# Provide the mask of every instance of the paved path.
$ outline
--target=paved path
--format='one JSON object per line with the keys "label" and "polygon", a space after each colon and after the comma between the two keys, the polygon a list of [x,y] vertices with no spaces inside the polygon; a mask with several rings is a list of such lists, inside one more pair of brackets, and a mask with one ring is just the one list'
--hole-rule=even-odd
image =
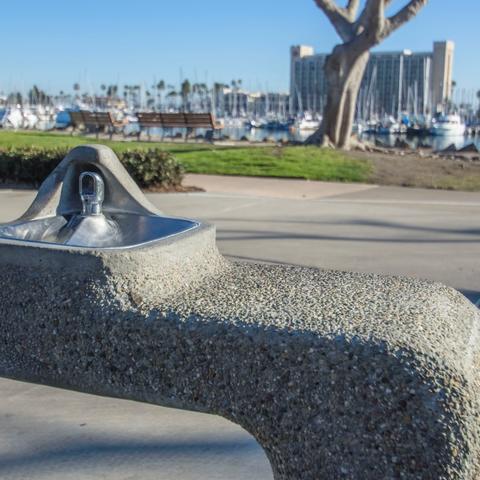
{"label": "paved path", "polygon": [[[208,189],[207,193],[163,195],[153,193],[150,197],[165,213],[203,219],[217,225],[219,249],[226,255],[248,261],[285,262],[319,267],[413,275],[443,282],[462,290],[473,300],[480,298],[480,194],[338,184],[277,180],[251,180],[242,191],[242,179],[227,177],[189,177],[186,182]],[[213,479],[238,480],[242,479],[263,480],[272,478],[266,457],[250,436],[235,425],[217,417],[117,400],[96,397],[0,379],[0,478],[12,480],[75,479],[143,480],[156,479],[200,480]],[[34,192],[0,191],[0,222],[18,216],[31,201]]]}
{"label": "paved path", "polygon": [[254,440],[239,427],[218,417],[119,400],[115,400],[0,379],[0,480],[13,480],[209,480],[271,479],[270,467],[263,453]]}
{"label": "paved path", "polygon": [[315,199],[328,197],[334,195],[358,192],[378,188],[374,185],[343,183],[321,182],[279,178],[263,178],[235,176],[202,175],[194,174],[190,174],[185,177],[184,184],[199,187],[210,193],[221,193],[247,195],[265,197],[291,199]]}
{"label": "paved path", "polygon": [[[355,185],[291,181],[291,189],[283,187],[290,182],[283,180],[265,180],[265,189],[261,190],[261,179],[256,179],[255,187],[257,195],[238,195],[239,183],[230,177],[212,177],[196,180],[196,176],[186,179],[190,182],[210,189],[209,193],[172,196],[151,195],[154,202],[168,214],[198,217],[216,224],[218,229],[218,242],[222,252],[232,257],[252,261],[284,262],[315,267],[416,276],[448,284],[467,293],[472,300],[480,297],[480,193],[472,193]],[[311,198],[301,198],[305,194]]]}

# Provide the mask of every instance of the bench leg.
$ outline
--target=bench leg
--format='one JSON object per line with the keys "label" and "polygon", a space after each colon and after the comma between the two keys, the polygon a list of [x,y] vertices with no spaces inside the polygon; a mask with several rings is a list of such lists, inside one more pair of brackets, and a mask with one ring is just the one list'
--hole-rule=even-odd
{"label": "bench leg", "polygon": [[206,134],[205,135],[205,141],[209,143],[213,144],[214,140],[214,138],[215,130],[211,129],[213,130],[207,130]]}

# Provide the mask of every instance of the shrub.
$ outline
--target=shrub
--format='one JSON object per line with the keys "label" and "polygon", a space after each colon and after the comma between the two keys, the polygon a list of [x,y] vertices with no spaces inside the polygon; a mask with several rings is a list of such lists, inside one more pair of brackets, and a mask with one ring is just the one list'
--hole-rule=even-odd
{"label": "shrub", "polygon": [[[33,147],[20,147],[0,149],[0,182],[27,185],[38,187],[43,181],[68,153],[68,149],[64,148]],[[182,181],[184,172],[183,168],[171,154],[159,149],[132,149],[116,153],[121,162],[140,187],[148,189],[180,186]]]}
{"label": "shrub", "polygon": [[26,184],[35,186],[39,185],[67,154],[68,150],[63,148],[22,147],[18,148],[0,149],[0,182],[7,183]]}
{"label": "shrub", "polygon": [[184,169],[171,153],[158,149],[150,149],[146,150],[140,149],[131,150],[127,150],[119,154],[119,158],[132,177],[136,180],[140,187],[144,188],[167,187],[177,186],[181,185],[184,173]]}

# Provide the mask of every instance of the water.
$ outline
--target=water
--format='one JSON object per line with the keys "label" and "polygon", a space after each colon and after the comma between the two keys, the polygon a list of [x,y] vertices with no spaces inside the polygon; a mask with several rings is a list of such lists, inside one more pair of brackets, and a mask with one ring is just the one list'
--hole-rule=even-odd
{"label": "water", "polygon": [[[419,144],[431,147],[435,150],[441,150],[446,148],[453,143],[458,149],[473,143],[480,149],[480,137],[468,137],[464,136],[442,137],[431,136],[423,137],[408,137],[405,135],[381,135],[363,134],[362,139],[373,142],[377,139],[387,146],[394,147],[398,138],[405,141],[413,148],[417,148]],[[224,127],[221,132],[222,136],[237,141],[243,139],[252,142],[262,142],[266,140],[281,141],[305,141],[314,131],[301,131],[297,130],[293,131],[278,130],[256,129],[251,129],[240,127]]]}
{"label": "water", "polygon": [[[405,140],[412,148],[417,148],[419,144],[432,147],[435,150],[441,150],[446,148],[453,143],[457,148],[461,148],[472,143],[474,143],[480,150],[480,137],[467,137],[463,136],[443,137],[430,136],[426,137],[408,137],[405,135],[372,135],[363,134],[362,139],[374,142],[377,139],[389,147],[394,147],[397,139]],[[253,142],[261,142],[266,139],[270,139],[276,141],[305,141],[314,131],[275,131],[263,129],[229,128],[224,128],[221,132],[233,140],[238,140],[245,138]]]}
{"label": "water", "polygon": [[227,136],[232,140],[240,140],[243,138],[251,142],[262,142],[266,140],[283,141],[305,141],[310,135],[314,133],[313,131],[301,131],[297,130],[293,131],[287,130],[275,130],[254,128],[250,129],[242,127],[226,127],[222,129],[222,135]]}
{"label": "water", "polygon": [[[314,131],[291,132],[286,130],[277,130],[261,129],[255,128],[251,129],[243,127],[224,127],[221,131],[215,133],[215,138],[221,138],[228,140],[238,141],[243,140],[250,142],[262,142],[268,140],[272,140],[277,142],[282,141],[305,141]],[[185,135],[185,129],[169,129],[165,134],[165,140],[172,136],[181,135]],[[126,133],[133,135],[138,132],[138,127],[134,124],[129,124],[126,128]],[[162,129],[158,128],[152,128],[150,132],[152,136],[162,136]],[[205,135],[206,129],[198,129],[189,136],[193,138],[197,135]]]}
{"label": "water", "polygon": [[445,137],[436,136],[418,137],[408,137],[405,135],[385,135],[363,134],[362,138],[369,141],[374,141],[377,139],[387,146],[394,147],[396,142],[399,137],[402,141],[406,141],[412,148],[417,148],[419,144],[426,146],[432,147],[435,151],[444,149],[448,147],[453,143],[458,149],[473,143],[480,149],[480,137],[457,136]]}

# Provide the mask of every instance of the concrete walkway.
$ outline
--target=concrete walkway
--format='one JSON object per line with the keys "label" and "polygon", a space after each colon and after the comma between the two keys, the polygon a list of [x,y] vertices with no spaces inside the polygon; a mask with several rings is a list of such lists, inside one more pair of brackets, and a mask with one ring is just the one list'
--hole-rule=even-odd
{"label": "concrete walkway", "polygon": [[[417,276],[443,282],[461,290],[475,302],[480,296],[480,193],[466,193],[266,179],[242,179],[235,177],[188,176],[185,182],[206,188],[206,193],[161,195],[152,193],[149,198],[167,214],[198,218],[217,224],[219,248],[229,257],[251,261],[281,262],[320,267]],[[237,480],[244,479],[263,480],[272,478],[267,459],[260,448],[247,433],[229,422],[218,417],[168,409],[112,399],[106,399],[0,379],[0,478],[12,480],[76,479],[142,480],[157,479],[199,480],[214,479]],[[34,192],[0,190],[0,221],[11,219],[21,214],[33,198]]]}
{"label": "concrete walkway", "polygon": [[115,400],[0,379],[0,479],[5,480],[190,480],[271,479],[270,467],[261,449],[251,437],[239,427],[218,417],[119,400]]}
{"label": "concrete walkway", "polygon": [[364,191],[376,188],[374,185],[325,182],[278,178],[265,178],[251,177],[207,175],[190,174],[185,177],[184,184],[198,187],[203,189],[209,193],[221,193],[247,195],[265,197],[291,199],[317,199],[331,196]]}

